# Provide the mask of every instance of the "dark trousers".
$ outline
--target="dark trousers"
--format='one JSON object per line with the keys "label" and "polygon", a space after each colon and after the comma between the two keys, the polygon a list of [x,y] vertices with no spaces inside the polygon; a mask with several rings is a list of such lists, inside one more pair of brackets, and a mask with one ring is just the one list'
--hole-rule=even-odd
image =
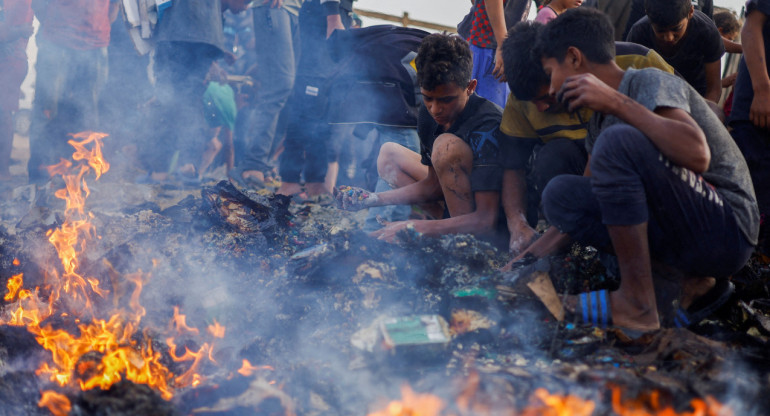
{"label": "dark trousers", "polygon": [[757,127],[749,121],[731,123],[732,130],[731,134],[746,160],[754,187],[755,192],[761,217],[761,223],[759,241],[759,247],[763,253],[770,253],[770,229],[768,222],[770,218],[770,130],[764,130]]}
{"label": "dark trousers", "polygon": [[585,147],[585,140],[572,140],[565,138],[556,138],[536,147],[533,152],[527,167],[527,218],[530,225],[535,226],[538,220],[538,215],[541,209],[541,200],[543,191],[548,183],[558,175],[582,175],[588,160],[588,156]]}
{"label": "dark trousers", "polygon": [[732,210],[724,201],[716,190],[699,175],[671,163],[638,129],[625,125],[616,125],[602,132],[593,149],[591,163],[591,177],[564,175],[556,177],[547,186],[543,194],[544,212],[549,222],[578,241],[603,249],[610,247],[611,242],[606,225],[635,225],[647,222],[651,257],[693,276],[727,277],[742,268],[750,256],[753,248],[739,229]]}
{"label": "dark trousers", "polygon": [[206,86],[203,82],[212,63],[222,52],[209,44],[186,42],[159,42],[156,47],[155,59],[156,95],[159,105],[155,110],[151,121],[154,131],[150,140],[140,150],[146,169],[152,172],[165,172],[171,169],[175,153],[179,151],[179,159],[175,167],[185,163],[198,164],[208,137],[204,113],[203,96]]}
{"label": "dark trousers", "polygon": [[279,174],[284,182],[299,183],[304,176],[305,183],[315,183],[324,182],[328,163],[327,149],[330,133],[330,125],[323,120],[313,120],[300,117],[291,120],[284,144],[284,149],[280,157]]}

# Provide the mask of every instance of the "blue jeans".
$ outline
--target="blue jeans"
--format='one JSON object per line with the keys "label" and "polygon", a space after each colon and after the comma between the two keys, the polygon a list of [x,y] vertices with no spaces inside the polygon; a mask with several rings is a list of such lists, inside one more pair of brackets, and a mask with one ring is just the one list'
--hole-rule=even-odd
{"label": "blue jeans", "polygon": [[481,48],[474,45],[470,45],[473,57],[473,65],[472,78],[477,80],[477,84],[476,93],[482,97],[504,108],[510,90],[507,83],[498,81],[491,72],[494,70],[495,49],[491,49]]}
{"label": "blue jeans", "polygon": [[739,270],[747,261],[753,248],[739,228],[731,208],[724,201],[716,189],[699,175],[687,169],[674,165],[638,129],[625,125],[615,125],[603,131],[594,146],[591,161],[591,177],[561,175],[550,181],[543,193],[543,208],[549,223],[576,240],[604,250],[612,245],[606,225],[635,225],[647,222],[649,244],[651,257],[691,275],[724,278]]}
{"label": "blue jeans", "polygon": [[293,89],[299,57],[299,34],[298,17],[281,8],[262,7],[253,8],[254,26],[256,42],[256,55],[258,63],[258,76],[259,88],[255,105],[247,111],[250,118],[247,131],[243,134],[247,150],[241,164],[244,170],[253,170],[264,171],[269,169],[268,159],[275,139],[279,116],[284,107]]}
{"label": "blue jeans", "polygon": [[[403,146],[418,153],[419,151],[419,139],[415,128],[405,128],[377,126],[378,136],[374,146],[379,149],[385,142],[392,142]],[[364,231],[369,232],[382,228],[376,219],[378,217],[387,222],[406,220],[409,216],[411,209],[410,205],[390,205],[388,206],[374,207],[369,209],[363,229]],[[374,192],[384,192],[392,189],[388,183],[381,178],[378,178]]]}

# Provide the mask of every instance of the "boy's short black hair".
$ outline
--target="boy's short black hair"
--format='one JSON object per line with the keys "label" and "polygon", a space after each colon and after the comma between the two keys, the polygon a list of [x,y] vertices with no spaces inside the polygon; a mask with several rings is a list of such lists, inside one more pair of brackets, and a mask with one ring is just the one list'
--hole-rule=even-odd
{"label": "boy's short black hair", "polygon": [[461,87],[467,87],[471,80],[473,63],[471,51],[467,41],[456,35],[439,33],[435,33],[425,37],[420,45],[415,62],[418,82],[421,87],[430,91],[441,85],[453,83]]}
{"label": "boy's short black hair", "polygon": [[614,29],[607,16],[597,9],[586,7],[579,7],[567,10],[546,25],[538,40],[537,47],[542,57],[549,58],[554,58],[560,63],[564,61],[568,48],[573,47],[579,49],[588,60],[595,63],[604,64],[613,60],[615,56]]}
{"label": "boy's short black hair", "polygon": [[739,32],[741,28],[741,24],[734,13],[729,10],[721,10],[713,13],[713,19],[716,25],[721,31],[723,35],[728,35]]}
{"label": "boy's short black hair", "polygon": [[541,87],[548,84],[548,77],[542,68],[540,54],[535,46],[538,38],[544,27],[542,23],[531,21],[522,21],[512,27],[502,45],[503,63],[508,84],[514,96],[519,100],[530,101],[536,98]]}
{"label": "boy's short black hair", "polygon": [[670,27],[676,25],[683,19],[687,17],[693,6],[691,0],[645,0],[644,5],[646,14],[651,23],[663,27]]}

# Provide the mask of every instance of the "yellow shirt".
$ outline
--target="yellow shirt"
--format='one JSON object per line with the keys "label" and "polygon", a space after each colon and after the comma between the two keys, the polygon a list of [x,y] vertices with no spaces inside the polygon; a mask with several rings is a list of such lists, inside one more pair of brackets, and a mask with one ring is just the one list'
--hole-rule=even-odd
{"label": "yellow shirt", "polygon": [[[588,135],[585,125],[594,113],[588,109],[582,109],[574,113],[551,113],[538,111],[534,103],[530,101],[519,101],[510,93],[503,114],[500,129],[502,133],[513,138],[541,139],[544,143],[555,138],[567,138],[573,140],[583,139]],[[616,42],[616,54],[615,61],[622,69],[654,67],[673,74],[675,70],[656,52],[640,45],[623,42]]]}

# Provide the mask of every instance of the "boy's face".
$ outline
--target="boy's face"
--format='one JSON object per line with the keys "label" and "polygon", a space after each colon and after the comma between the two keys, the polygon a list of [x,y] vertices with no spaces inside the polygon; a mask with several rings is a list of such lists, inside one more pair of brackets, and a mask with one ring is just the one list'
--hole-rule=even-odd
{"label": "boy's face", "polygon": [[462,87],[453,82],[442,84],[431,90],[421,88],[421,91],[425,107],[437,123],[447,128],[456,120],[465,107],[476,86],[476,80],[471,80],[467,87]]}
{"label": "boy's face", "polygon": [[681,20],[675,24],[670,26],[662,26],[651,22],[652,29],[657,42],[664,47],[673,47],[683,38],[687,30],[688,24],[693,15],[693,10],[692,8],[687,17]]}
{"label": "boy's face", "polygon": [[550,84],[548,92],[551,97],[556,97],[558,93],[561,89],[564,82],[568,77],[579,74],[575,66],[571,64],[569,55],[561,63],[555,58],[542,58],[542,63],[544,71],[550,78]]}

